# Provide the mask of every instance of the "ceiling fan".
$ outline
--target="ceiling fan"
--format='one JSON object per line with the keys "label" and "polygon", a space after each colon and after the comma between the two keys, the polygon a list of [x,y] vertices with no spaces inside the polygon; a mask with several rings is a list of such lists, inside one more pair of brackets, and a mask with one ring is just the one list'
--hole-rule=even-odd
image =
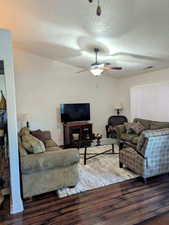
{"label": "ceiling fan", "polygon": [[89,70],[94,76],[99,76],[105,71],[111,71],[118,70],[122,70],[122,67],[114,67],[110,65],[112,64],[108,63],[99,63],[98,60],[98,54],[100,50],[98,49],[100,48],[94,48],[95,55],[96,59],[95,63],[91,64],[91,65],[89,69],[85,69],[78,72],[79,73],[84,72]]}

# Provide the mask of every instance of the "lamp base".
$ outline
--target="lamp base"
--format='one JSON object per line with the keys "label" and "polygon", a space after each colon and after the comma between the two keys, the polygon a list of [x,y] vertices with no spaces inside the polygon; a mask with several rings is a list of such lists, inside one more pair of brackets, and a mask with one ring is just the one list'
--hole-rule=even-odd
{"label": "lamp base", "polygon": [[117,109],[117,114],[119,117],[120,113],[120,109]]}
{"label": "lamp base", "polygon": [[26,124],[27,128],[30,128],[29,122],[27,120]]}

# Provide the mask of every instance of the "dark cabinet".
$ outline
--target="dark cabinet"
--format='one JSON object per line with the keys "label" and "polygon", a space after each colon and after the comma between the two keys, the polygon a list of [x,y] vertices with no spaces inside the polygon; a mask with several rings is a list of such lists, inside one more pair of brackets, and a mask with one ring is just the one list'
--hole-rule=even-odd
{"label": "dark cabinet", "polygon": [[82,123],[67,123],[63,125],[64,131],[64,146],[65,148],[72,147],[76,147],[79,140],[83,141],[84,140],[88,139],[92,139],[92,124],[83,122],[85,123],[80,122]]}

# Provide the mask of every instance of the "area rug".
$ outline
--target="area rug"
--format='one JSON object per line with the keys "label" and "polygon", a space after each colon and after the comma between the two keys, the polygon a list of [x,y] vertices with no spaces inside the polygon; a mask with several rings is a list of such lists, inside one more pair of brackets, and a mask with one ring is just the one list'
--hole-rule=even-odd
{"label": "area rug", "polygon": [[[83,157],[84,149],[82,148],[80,149],[81,157],[79,165],[79,174],[80,176],[79,181],[75,188],[64,188],[57,191],[59,197],[61,198],[69,196],[75,194],[83,192],[112,184],[120,182],[137,177],[137,175],[130,171],[125,168],[119,168],[119,155],[117,154],[106,154],[98,156],[89,160],[87,160],[87,165],[84,165]],[[88,148],[88,153],[99,153],[112,148],[110,147],[112,146],[99,146],[101,147],[96,147]],[[115,152],[119,151],[117,146],[115,146]]]}

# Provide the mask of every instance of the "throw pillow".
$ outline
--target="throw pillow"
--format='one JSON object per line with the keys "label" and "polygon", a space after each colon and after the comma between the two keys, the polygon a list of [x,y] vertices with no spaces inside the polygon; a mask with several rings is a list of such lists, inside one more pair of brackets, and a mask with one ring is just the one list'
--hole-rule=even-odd
{"label": "throw pillow", "polygon": [[30,135],[23,135],[22,138],[22,144],[25,149],[30,153],[34,153],[34,154],[38,153],[42,153],[46,151],[45,148],[44,144],[40,140],[29,134]]}
{"label": "throw pillow", "polygon": [[32,131],[31,130],[31,135],[40,140],[43,142],[46,140],[43,139],[43,135],[41,130],[39,128],[38,130]]}
{"label": "throw pillow", "polygon": [[145,130],[145,127],[139,122],[135,123],[133,123],[131,127],[131,128],[134,132],[135,133],[138,135],[143,131]]}
{"label": "throw pillow", "polygon": [[29,135],[30,133],[29,128],[25,127],[24,127],[20,130],[19,134],[21,138],[23,135]]}
{"label": "throw pillow", "polygon": [[48,140],[52,139],[51,138],[51,134],[50,131],[42,131],[42,134],[45,141]]}
{"label": "throw pillow", "polygon": [[51,139],[51,135],[49,131],[42,131],[39,129],[31,132],[32,135],[40,140],[45,144],[45,141]]}
{"label": "throw pillow", "polygon": [[133,130],[131,129],[133,125],[133,123],[124,123],[124,125],[126,129],[127,134],[129,134],[133,133]]}
{"label": "throw pillow", "polygon": [[47,140],[46,139],[45,144],[46,148],[55,147],[57,147],[57,145],[55,141],[51,139]]}

